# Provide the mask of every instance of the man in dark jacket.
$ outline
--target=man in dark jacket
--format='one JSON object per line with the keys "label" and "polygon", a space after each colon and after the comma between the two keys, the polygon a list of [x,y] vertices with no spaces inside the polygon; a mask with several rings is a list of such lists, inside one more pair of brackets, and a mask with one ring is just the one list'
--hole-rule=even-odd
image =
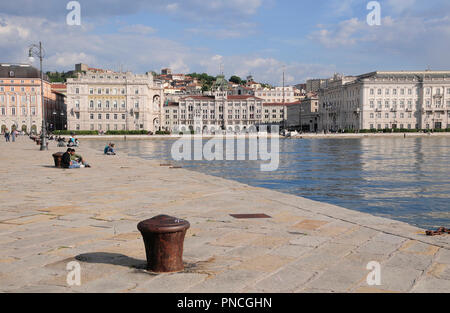
{"label": "man in dark jacket", "polygon": [[63,154],[61,163],[63,168],[78,168],[81,166],[77,163],[72,161],[71,158],[71,153],[73,149],[69,148],[68,148],[66,152]]}

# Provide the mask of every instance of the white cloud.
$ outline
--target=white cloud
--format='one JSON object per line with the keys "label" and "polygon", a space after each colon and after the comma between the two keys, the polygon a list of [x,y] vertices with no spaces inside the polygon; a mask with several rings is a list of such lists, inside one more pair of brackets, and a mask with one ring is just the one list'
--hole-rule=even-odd
{"label": "white cloud", "polygon": [[[220,65],[223,64],[224,71],[227,76],[235,74],[245,78],[248,74],[252,74],[257,80],[274,84],[280,84],[284,65],[286,70],[286,83],[298,83],[309,77],[321,77],[330,75],[335,71],[333,66],[311,65],[294,62],[283,63],[275,58],[268,58],[261,55],[220,55],[212,51],[200,48],[192,48],[177,42],[155,36],[148,36],[145,31],[123,32],[97,35],[91,32],[91,25],[74,28],[40,18],[23,18],[0,15],[0,45],[2,49],[2,62],[22,62],[27,60],[26,54],[28,45],[42,38],[47,55],[44,61],[45,70],[71,70],[76,63],[83,62],[95,67],[116,70],[120,68],[140,73],[152,70],[158,71],[164,67],[170,67],[176,72],[206,72],[212,75],[217,75],[220,71]],[[23,34],[21,40],[16,40],[19,33]],[[140,27],[131,26],[132,30],[140,30]]]}
{"label": "white cloud", "polygon": [[416,0],[387,0],[386,2],[390,9],[394,11],[392,12],[398,13],[402,13],[413,8],[416,4]]}
{"label": "white cloud", "polygon": [[120,32],[127,33],[132,33],[146,35],[152,34],[156,32],[156,31],[157,30],[152,27],[140,24],[136,24],[132,25],[128,25],[123,27],[119,29]]}

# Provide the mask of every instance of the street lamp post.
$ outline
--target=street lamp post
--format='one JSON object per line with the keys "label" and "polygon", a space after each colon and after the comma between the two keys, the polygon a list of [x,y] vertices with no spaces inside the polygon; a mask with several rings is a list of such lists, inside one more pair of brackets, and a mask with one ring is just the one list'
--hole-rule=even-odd
{"label": "street lamp post", "polygon": [[42,117],[42,122],[41,141],[41,145],[40,149],[41,151],[48,150],[47,144],[46,131],[46,120],[44,102],[44,95],[43,80],[44,78],[42,64],[44,56],[44,53],[41,42],[39,42],[39,45],[34,44],[30,46],[29,51],[29,55],[30,61],[32,61],[34,56],[35,57],[39,58],[40,62],[41,87],[41,95]]}

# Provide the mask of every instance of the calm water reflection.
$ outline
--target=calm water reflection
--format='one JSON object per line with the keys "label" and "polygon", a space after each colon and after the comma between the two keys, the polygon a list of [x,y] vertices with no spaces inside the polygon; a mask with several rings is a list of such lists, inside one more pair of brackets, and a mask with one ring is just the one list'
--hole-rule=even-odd
{"label": "calm water reflection", "polygon": [[[254,186],[269,188],[337,205],[356,210],[403,221],[425,228],[441,226],[450,226],[450,204],[449,200],[450,182],[450,138],[362,138],[358,139],[280,140],[280,166],[277,172],[261,172],[259,161],[217,161],[213,162],[199,161],[180,163],[186,168],[234,180]],[[117,141],[119,152],[150,159],[171,160],[170,151],[173,140],[151,140],[147,141]],[[105,141],[85,141],[90,147],[102,149]]]}

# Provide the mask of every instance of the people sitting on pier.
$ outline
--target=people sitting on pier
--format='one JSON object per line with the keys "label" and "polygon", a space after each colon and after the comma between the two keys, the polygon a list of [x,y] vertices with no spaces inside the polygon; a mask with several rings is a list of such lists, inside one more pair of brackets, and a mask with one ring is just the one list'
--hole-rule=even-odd
{"label": "people sitting on pier", "polygon": [[71,158],[72,149],[70,148],[68,148],[66,152],[63,154],[61,162],[62,167],[65,168],[69,169],[76,168],[80,168],[80,166],[76,161],[72,161]]}
{"label": "people sitting on pier", "polygon": [[107,155],[116,155],[115,151],[114,150],[115,144],[111,143],[109,143],[104,149],[104,154]]}
{"label": "people sitting on pier", "polygon": [[59,136],[56,140],[58,142],[57,146],[60,147],[65,147],[66,143],[65,145],[65,138],[63,138]]}
{"label": "people sitting on pier", "polygon": [[76,152],[75,149],[70,149],[70,155],[71,161],[79,165],[79,167],[83,168],[85,167],[90,168],[91,166],[85,161],[81,155],[74,153]]}
{"label": "people sitting on pier", "polygon": [[73,136],[70,136],[69,141],[67,146],[70,147],[77,147],[79,146],[79,142],[78,139]]}

